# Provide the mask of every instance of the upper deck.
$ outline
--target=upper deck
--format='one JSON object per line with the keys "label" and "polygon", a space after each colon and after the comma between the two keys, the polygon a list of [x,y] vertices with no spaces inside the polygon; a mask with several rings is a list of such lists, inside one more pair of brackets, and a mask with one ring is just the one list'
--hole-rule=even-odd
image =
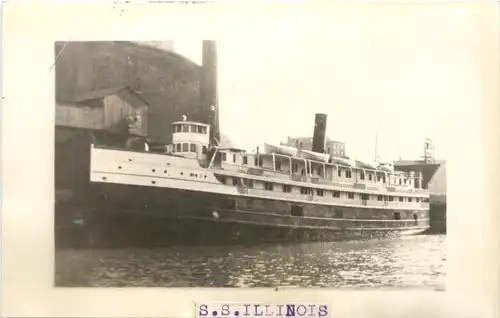
{"label": "upper deck", "polygon": [[325,186],[333,187],[350,188],[358,190],[367,190],[371,192],[381,194],[389,192],[393,192],[422,195],[423,197],[428,196],[429,192],[422,188],[422,174],[417,172],[389,171],[356,166],[328,163],[294,156],[290,156],[274,153],[248,153],[239,149],[218,149],[211,159],[209,169],[219,169],[227,175],[236,174],[246,174],[252,179],[262,180],[268,182],[284,183],[288,180],[289,184],[297,185],[307,183],[313,188],[321,188]]}

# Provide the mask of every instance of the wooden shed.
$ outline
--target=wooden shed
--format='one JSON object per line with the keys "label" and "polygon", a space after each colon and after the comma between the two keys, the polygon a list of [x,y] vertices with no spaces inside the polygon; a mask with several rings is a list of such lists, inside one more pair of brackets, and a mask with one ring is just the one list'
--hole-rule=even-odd
{"label": "wooden shed", "polygon": [[148,107],[149,103],[139,94],[129,87],[125,86],[111,89],[99,90],[81,96],[70,102],[58,102],[56,106],[56,126],[63,127],[69,127],[94,130],[104,130],[111,133],[118,134],[131,134],[141,136],[148,136]]}

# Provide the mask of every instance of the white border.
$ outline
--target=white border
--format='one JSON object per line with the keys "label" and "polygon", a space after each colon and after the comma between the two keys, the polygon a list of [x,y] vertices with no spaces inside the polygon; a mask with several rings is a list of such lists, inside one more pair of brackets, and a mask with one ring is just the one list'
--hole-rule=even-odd
{"label": "white border", "polygon": [[[492,317],[498,314],[499,285],[498,254],[499,197],[498,96],[498,9],[495,2],[480,2],[428,4],[396,4],[392,3],[342,5],[314,2],[309,4],[211,5],[162,5],[94,3],[50,3],[43,1],[4,2],[3,68],[2,147],[2,257],[3,301],[2,316],[37,316],[192,317],[194,301],[328,301],[333,309],[330,317]],[[315,29],[307,23],[313,37],[323,38],[329,25],[328,10],[377,10],[388,19],[410,12],[421,14],[422,28],[426,26],[426,16],[438,15],[444,24],[451,18],[462,19],[466,27],[457,33],[442,35],[454,39],[459,47],[468,49],[469,62],[476,63],[482,90],[480,108],[454,113],[454,125],[446,128],[454,147],[454,156],[447,158],[449,216],[447,292],[381,291],[337,291],[329,289],[296,289],[277,292],[267,289],[163,289],[159,288],[101,289],[54,289],[53,225],[54,95],[54,72],[49,70],[54,60],[54,40],[139,40],[191,38],[219,38],[257,23],[268,23],[270,28],[294,19],[310,22],[322,20],[322,28]]]}

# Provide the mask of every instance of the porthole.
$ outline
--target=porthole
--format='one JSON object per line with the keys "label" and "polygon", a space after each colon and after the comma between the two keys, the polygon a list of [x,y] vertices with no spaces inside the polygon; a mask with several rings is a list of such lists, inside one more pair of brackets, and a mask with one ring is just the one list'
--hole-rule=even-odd
{"label": "porthole", "polygon": [[183,175],[183,172],[180,172],[180,175]]}
{"label": "porthole", "polygon": [[152,169],[152,172],[155,172],[155,169]]}
{"label": "porthole", "polygon": [[165,175],[167,172],[167,170],[164,170]]}
{"label": "porthole", "polygon": [[102,180],[106,180],[107,178],[106,177],[102,177]]}
{"label": "porthole", "polygon": [[127,160],[131,162],[132,160],[133,159],[129,159]]}
{"label": "porthole", "polygon": [[152,181],[152,184],[156,184],[156,181]]}
{"label": "porthole", "polygon": [[120,166],[118,166],[118,169],[122,169],[122,167]]}

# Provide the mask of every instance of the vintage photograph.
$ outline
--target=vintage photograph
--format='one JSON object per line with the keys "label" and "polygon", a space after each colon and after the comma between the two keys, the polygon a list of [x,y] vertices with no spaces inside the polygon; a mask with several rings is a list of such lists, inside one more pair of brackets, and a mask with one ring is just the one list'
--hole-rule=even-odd
{"label": "vintage photograph", "polygon": [[445,290],[446,238],[446,132],[441,124],[450,121],[435,89],[436,81],[422,75],[434,63],[427,50],[389,41],[325,41],[289,37],[281,41],[228,43],[222,40],[178,41],[118,41],[58,42],[54,43],[55,75],[55,287],[258,287],[395,288]]}

